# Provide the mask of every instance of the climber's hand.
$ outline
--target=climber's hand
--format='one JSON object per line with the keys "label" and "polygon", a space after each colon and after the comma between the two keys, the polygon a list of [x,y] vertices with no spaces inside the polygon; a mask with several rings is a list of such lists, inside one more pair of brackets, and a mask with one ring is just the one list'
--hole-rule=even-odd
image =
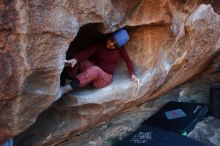
{"label": "climber's hand", "polygon": [[139,80],[133,73],[131,76],[132,81],[136,84],[139,84]]}
{"label": "climber's hand", "polygon": [[66,60],[65,61],[65,66],[69,66],[74,67],[77,62],[77,60],[73,58],[74,59]]}

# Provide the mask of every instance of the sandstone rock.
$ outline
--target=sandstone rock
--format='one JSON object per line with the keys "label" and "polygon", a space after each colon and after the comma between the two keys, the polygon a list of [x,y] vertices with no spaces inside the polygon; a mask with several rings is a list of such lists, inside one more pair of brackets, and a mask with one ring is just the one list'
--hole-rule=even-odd
{"label": "sandstone rock", "polygon": [[219,124],[220,126],[220,120],[214,117],[213,117],[210,116],[205,119],[197,124],[195,128],[191,133],[190,131],[189,137],[193,138],[202,142],[207,145],[218,146],[220,142],[220,137],[219,132],[220,134],[220,129]]}
{"label": "sandstone rock", "polygon": [[[183,83],[209,67],[210,63],[219,55],[220,45],[219,34],[220,16],[214,12],[210,5],[199,5],[201,1],[176,1],[150,0],[133,2],[132,0],[127,1],[105,0],[102,1],[90,0],[83,1],[79,0],[32,0],[28,1],[24,0],[5,0],[0,2],[0,61],[0,105],[1,109],[0,114],[0,144],[6,139],[22,132],[35,122],[26,132],[17,138],[22,144],[35,145],[51,145],[65,140],[69,135],[73,135],[101,121],[110,119],[113,115],[126,108],[135,104],[144,102],[154,98]],[[59,78],[64,65],[65,54],[71,41],[76,37],[80,27],[89,23],[94,23],[103,24],[104,28],[96,31],[103,32],[111,32],[121,27],[126,26],[131,36],[131,40],[126,46],[130,55],[134,62],[136,72],[141,81],[140,85],[136,86],[131,83],[127,73],[126,68],[123,63],[120,64],[114,78],[112,85],[102,89],[98,90],[87,88],[67,96],[51,106],[55,100],[59,85]],[[37,122],[36,117],[47,108],[47,110],[39,116]]]}
{"label": "sandstone rock", "polygon": [[[70,146],[74,145],[81,146],[99,145],[104,146],[110,146],[114,143],[124,138],[132,132],[136,130],[141,124],[145,120],[162,108],[167,102],[180,100],[186,102],[208,103],[209,93],[209,88],[212,86],[220,86],[220,77],[218,73],[214,74],[209,74],[207,71],[203,74],[190,81],[185,83],[179,87],[176,88],[163,95],[158,98],[152,100],[141,105],[135,106],[126,110],[126,111],[120,113],[111,120],[103,124],[94,127],[80,134],[69,138],[65,141],[57,145],[60,146]],[[219,123],[219,119],[210,116],[199,122],[196,126],[194,130],[189,133],[188,136],[197,140],[209,146],[219,146],[220,134],[219,132],[220,128]]]}

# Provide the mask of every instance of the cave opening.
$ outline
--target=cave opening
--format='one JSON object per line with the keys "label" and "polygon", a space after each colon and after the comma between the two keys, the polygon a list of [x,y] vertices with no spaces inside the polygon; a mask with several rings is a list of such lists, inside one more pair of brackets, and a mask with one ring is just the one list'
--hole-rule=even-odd
{"label": "cave opening", "polygon": [[[94,43],[98,41],[103,41],[107,38],[110,33],[108,34],[104,33],[105,29],[105,27],[103,23],[89,23],[80,27],[79,31],[78,31],[77,35],[74,39],[70,44],[68,49],[66,53],[66,60],[72,59],[72,55],[75,53],[82,51],[84,49],[85,49]],[[61,86],[63,86],[65,85],[65,81],[67,77],[65,70],[63,70],[61,74]]]}
{"label": "cave opening", "polygon": [[80,27],[79,31],[74,39],[70,44],[70,45],[66,54],[66,58],[69,59],[70,59],[71,54],[78,52],[81,50],[86,49],[84,48],[88,47],[95,42],[98,41],[104,40],[106,38],[107,34],[102,33],[105,31],[105,27],[103,23],[89,23]]}

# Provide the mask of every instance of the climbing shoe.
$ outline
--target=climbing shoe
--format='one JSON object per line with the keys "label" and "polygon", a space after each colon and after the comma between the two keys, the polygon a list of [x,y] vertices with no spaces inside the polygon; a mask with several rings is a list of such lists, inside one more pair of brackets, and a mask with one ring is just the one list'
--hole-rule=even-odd
{"label": "climbing shoe", "polygon": [[78,89],[79,89],[80,85],[80,81],[76,78],[75,78],[69,83],[73,90]]}

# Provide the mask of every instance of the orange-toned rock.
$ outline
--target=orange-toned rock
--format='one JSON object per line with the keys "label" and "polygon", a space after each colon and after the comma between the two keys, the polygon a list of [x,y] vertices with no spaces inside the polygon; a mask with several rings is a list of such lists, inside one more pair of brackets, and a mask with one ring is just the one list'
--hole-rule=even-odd
{"label": "orange-toned rock", "polygon": [[[83,1],[79,0],[57,0],[53,1],[49,0],[5,0],[0,2],[0,101],[0,143],[7,139],[20,133],[32,125],[27,131],[16,138],[17,144],[24,145],[50,145],[58,143],[66,139],[69,135],[73,135],[83,130],[104,120],[107,120],[122,110],[132,105],[150,100],[166,92],[183,83],[197,74],[205,70],[219,54],[220,48],[220,18],[219,14],[215,13],[210,5],[200,5],[199,0],[191,1],[181,1],[173,0],[169,1],[159,0],[133,1],[131,0],[113,1],[105,0],[102,1],[90,0]],[[99,90],[93,89],[83,89],[65,97],[60,100],[47,109],[56,99],[59,86],[59,78],[64,65],[65,54],[71,41],[76,37],[80,27],[90,23],[95,23],[104,25],[96,31],[103,32],[111,32],[121,27],[126,26],[130,34],[131,39],[126,46],[129,54],[134,62],[135,70],[141,82],[139,85],[132,84],[128,75],[126,68],[123,63],[120,63],[114,77],[113,83],[107,87]],[[44,111],[38,118],[36,122],[37,115]]]}

